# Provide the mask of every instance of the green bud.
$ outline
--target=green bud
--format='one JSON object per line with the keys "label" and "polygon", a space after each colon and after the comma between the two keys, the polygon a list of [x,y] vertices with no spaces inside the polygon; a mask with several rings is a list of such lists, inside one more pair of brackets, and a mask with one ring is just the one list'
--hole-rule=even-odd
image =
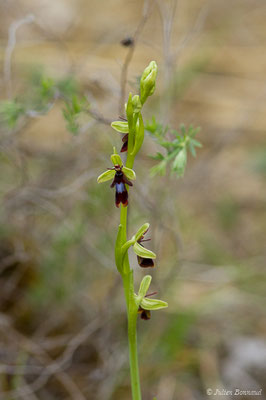
{"label": "green bud", "polygon": [[122,167],[124,168],[122,170],[123,172],[127,177],[129,180],[136,180],[136,175],[134,171],[134,170],[131,169],[126,167]]}
{"label": "green bud", "polygon": [[187,160],[187,152],[185,146],[177,155],[174,160],[172,167],[172,171],[177,173],[178,176],[182,177],[184,174],[185,169]]}
{"label": "green bud", "polygon": [[142,299],[145,296],[149,288],[152,278],[150,275],[146,275],[142,280],[140,284],[139,292],[138,293],[138,297],[139,295]]}
{"label": "green bud", "polygon": [[147,249],[142,246],[137,242],[136,242],[133,247],[135,253],[139,256],[143,258],[149,258],[154,259],[156,258],[156,254],[153,252]]}
{"label": "green bud", "polygon": [[131,155],[134,156],[138,153],[143,143],[144,137],[144,125],[141,113],[139,113],[139,117],[136,126],[135,139],[133,151],[132,151]]}
{"label": "green bud", "polygon": [[115,121],[111,123],[111,127],[117,131],[118,132],[124,133],[128,133],[129,131],[128,126],[128,122],[119,121]]}
{"label": "green bud", "polygon": [[98,177],[97,180],[98,183],[102,183],[107,181],[113,179],[115,175],[115,170],[107,170]]}
{"label": "green bud", "polygon": [[132,103],[133,111],[134,113],[138,113],[140,112],[142,107],[142,103],[141,103],[139,95],[134,95],[132,99]]}
{"label": "green bud", "polygon": [[149,65],[144,71],[142,75],[140,83],[141,103],[144,104],[148,97],[152,95],[154,93],[155,87],[155,83],[158,69],[157,65],[155,61],[152,61]]}
{"label": "green bud", "polygon": [[150,224],[148,223],[146,223],[142,225],[134,236],[135,240],[137,241],[148,231]]}
{"label": "green bud", "polygon": [[168,307],[168,303],[161,300],[156,299],[152,299],[145,297],[141,300],[140,305],[144,310],[157,310]]}

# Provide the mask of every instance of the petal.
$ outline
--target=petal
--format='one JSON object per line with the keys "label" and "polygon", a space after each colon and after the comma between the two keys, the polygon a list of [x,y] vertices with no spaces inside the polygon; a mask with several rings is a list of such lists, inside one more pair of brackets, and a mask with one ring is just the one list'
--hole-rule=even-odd
{"label": "petal", "polygon": [[166,308],[168,307],[168,303],[158,299],[153,299],[145,298],[145,297],[141,300],[140,307],[143,308],[145,310],[157,310],[161,309]]}
{"label": "petal", "polygon": [[125,167],[124,166],[122,170],[123,172],[126,176],[127,178],[131,180],[135,180],[136,179],[136,175],[135,173],[132,169]]}
{"label": "petal", "polygon": [[107,170],[98,177],[97,180],[98,183],[102,183],[107,181],[113,179],[115,175],[115,170]]}
{"label": "petal", "polygon": [[156,258],[156,254],[153,252],[147,249],[142,246],[137,242],[136,242],[133,247],[134,250],[137,255],[144,258],[150,258],[154,259]]}

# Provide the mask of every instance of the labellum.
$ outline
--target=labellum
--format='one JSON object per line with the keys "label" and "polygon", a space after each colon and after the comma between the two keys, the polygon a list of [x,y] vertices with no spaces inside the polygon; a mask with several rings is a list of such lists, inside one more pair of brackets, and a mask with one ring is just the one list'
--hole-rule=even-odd
{"label": "labellum", "polygon": [[110,186],[111,188],[115,186],[116,189],[115,200],[116,207],[120,208],[119,207],[121,202],[125,208],[128,204],[128,192],[125,185],[133,186],[132,182],[128,180],[122,170],[122,167],[116,164],[114,168],[116,172],[112,183]]}
{"label": "labellum", "polygon": [[151,317],[151,312],[149,310],[145,310],[141,307],[138,308],[138,312],[140,315],[141,319],[145,320],[149,320]]}
{"label": "labellum", "polygon": [[[137,256],[138,263],[140,267],[145,268],[154,267],[154,260],[151,258],[146,258],[139,256]],[[149,239],[144,239],[144,236],[142,236],[138,241],[139,244],[143,247],[141,243],[142,242],[151,240]]]}

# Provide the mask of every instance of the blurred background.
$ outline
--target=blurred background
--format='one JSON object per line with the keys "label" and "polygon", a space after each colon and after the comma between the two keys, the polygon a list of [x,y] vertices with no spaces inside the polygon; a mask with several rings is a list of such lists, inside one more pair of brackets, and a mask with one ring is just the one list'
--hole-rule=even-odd
{"label": "blurred background", "polygon": [[[0,5],[0,177],[0,398],[4,400],[24,399],[31,400],[131,400],[127,349],[126,314],[121,281],[115,268],[113,250],[120,212],[114,207],[114,192],[107,185],[97,185],[95,178],[109,166],[112,146],[121,147],[121,137],[109,124],[123,114],[123,106],[129,91],[137,94],[141,73],[151,60],[156,60],[159,69],[156,92],[147,102],[144,109],[145,122],[155,117],[159,124],[179,130],[180,124],[202,127],[196,138],[203,144],[195,159],[189,155],[185,178],[178,179],[167,171],[166,175],[151,177],[149,170],[157,164],[150,156],[162,150],[148,132],[135,166],[138,179],[130,193],[130,236],[145,222],[151,222],[149,247],[157,253],[156,267],[150,272],[153,277],[152,290],[158,291],[158,297],[169,302],[169,309],[152,313],[151,321],[139,321],[139,345],[143,399],[174,400],[194,400],[219,397],[207,394],[207,390],[262,390],[259,395],[238,395],[238,399],[265,398],[266,349],[265,274],[266,250],[265,186],[266,172],[265,110],[266,92],[266,4],[264,0],[174,0],[154,1],[38,0],[1,0]],[[146,272],[138,267],[135,256],[131,254],[137,284]]]}

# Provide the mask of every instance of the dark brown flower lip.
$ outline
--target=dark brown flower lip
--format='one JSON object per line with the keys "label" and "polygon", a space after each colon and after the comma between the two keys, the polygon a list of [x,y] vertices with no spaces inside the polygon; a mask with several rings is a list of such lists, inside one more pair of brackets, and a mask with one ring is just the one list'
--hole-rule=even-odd
{"label": "dark brown flower lip", "polygon": [[120,206],[120,202],[125,208],[128,204],[128,192],[126,186],[126,185],[133,186],[132,182],[129,180],[123,172],[123,165],[121,166],[117,164],[112,168],[116,171],[115,174],[114,178],[110,186],[111,188],[115,187],[116,190],[115,195],[115,204],[118,209]]}
{"label": "dark brown flower lip", "polygon": [[[149,258],[145,258],[138,256],[137,257],[139,266],[143,268],[147,268],[151,267],[152,268],[154,267],[154,263],[153,259]],[[142,246],[141,242],[146,242],[152,240],[149,238],[150,239],[146,239],[144,238],[147,232],[148,232],[148,228],[143,234],[138,241],[138,243]]]}
{"label": "dark brown flower lip", "polygon": [[151,317],[151,312],[149,310],[145,310],[140,306],[139,305],[138,312],[140,315],[141,319],[145,320],[149,320]]}

